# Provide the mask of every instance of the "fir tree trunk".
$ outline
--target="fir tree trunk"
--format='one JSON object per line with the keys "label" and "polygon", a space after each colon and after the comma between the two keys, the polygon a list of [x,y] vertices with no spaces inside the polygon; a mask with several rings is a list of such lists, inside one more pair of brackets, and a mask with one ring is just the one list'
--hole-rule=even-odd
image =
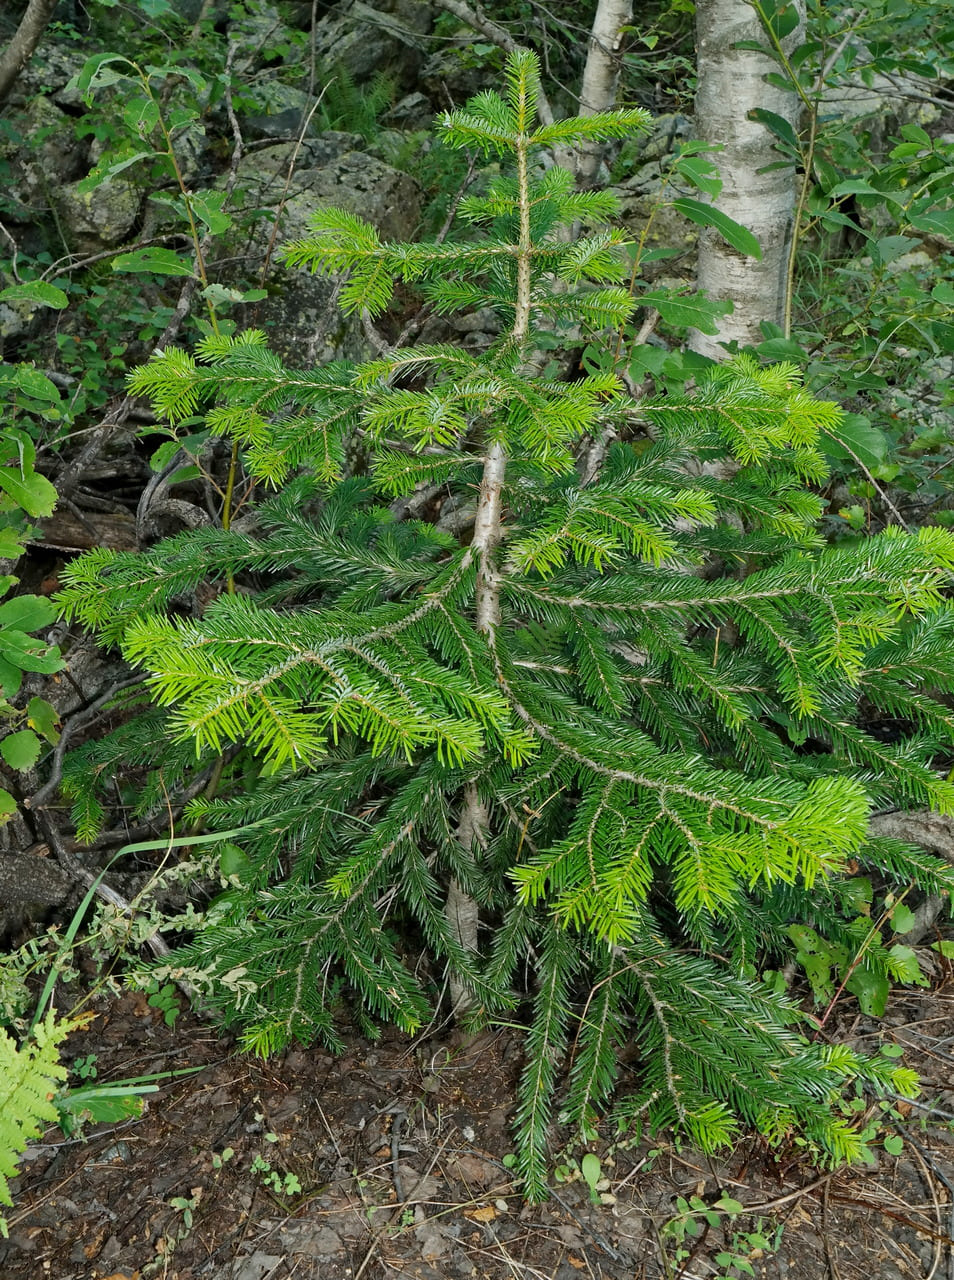
{"label": "fir tree trunk", "polygon": [[[494,642],[500,621],[500,590],[495,555],[503,530],[502,498],[508,458],[505,446],[500,441],[492,441],[487,450],[479,493],[471,553],[476,558],[478,570],[475,601],[476,627]],[[527,146],[520,145],[517,155],[517,172],[520,206],[520,228],[516,268],[515,316],[512,338],[516,345],[524,344],[529,333],[531,290],[531,243],[527,156]],[[456,878],[451,880],[445,905],[445,915],[457,941],[468,951],[477,952],[478,906]],[[457,838],[469,856],[478,856],[489,830],[490,818],[488,808],[474,783],[465,788]],[[451,1006],[456,1015],[464,1012],[471,1004],[471,994],[459,977],[451,972],[449,979]]]}
{"label": "fir tree trunk", "polygon": [[[770,131],[747,115],[754,108],[768,109],[797,127],[798,96],[766,82],[765,73],[778,69],[770,58],[758,52],[735,47],[739,41],[767,42],[766,36],[751,5],[742,0],[696,0],[698,87],[696,102],[697,135],[714,146],[723,186],[715,206],[754,233],[762,248],[761,261],[743,255],[731,247],[713,227],[700,231],[697,277],[698,287],[712,297],[732,301],[735,311],[719,320],[719,333],[713,336],[691,331],[689,344],[693,350],[716,359],[725,358],[721,344],[735,340],[745,346],[762,341],[761,322],[783,323],[788,282],[787,270],[796,196],[795,166],[775,167],[779,159]],[[782,43],[786,52],[801,41],[803,28],[801,23]]]}

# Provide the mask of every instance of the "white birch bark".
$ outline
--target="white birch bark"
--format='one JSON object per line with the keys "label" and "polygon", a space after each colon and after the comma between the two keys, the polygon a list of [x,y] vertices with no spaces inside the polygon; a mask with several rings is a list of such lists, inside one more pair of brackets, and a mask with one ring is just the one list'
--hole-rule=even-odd
{"label": "white birch bark", "polygon": [[[713,227],[700,230],[696,285],[711,297],[731,301],[735,310],[720,321],[720,331],[715,337],[691,331],[688,344],[693,350],[719,360],[726,355],[719,343],[736,340],[744,346],[762,341],[761,322],[784,323],[787,269],[796,197],[795,167],[764,169],[779,162],[770,131],[747,116],[753,108],[767,109],[789,121],[797,130],[798,96],[765,82],[765,73],[779,68],[770,58],[758,52],[733,48],[741,40],[767,40],[751,5],[742,0],[696,0],[698,90],[696,98],[696,135],[721,149],[713,155],[724,185],[715,206],[754,233],[762,248],[762,260],[745,257],[729,245]],[[803,39],[801,23],[782,44],[787,52]],[[804,0],[797,0],[800,12],[804,15]]]}
{"label": "white birch bark", "polygon": [[[624,36],[622,29],[632,21],[632,0],[599,0],[590,35],[581,88],[579,114],[586,117],[615,107],[621,66],[621,55]],[[602,156],[603,144],[596,142],[587,142],[580,145],[577,155],[576,176],[580,185],[591,185],[595,180]]]}

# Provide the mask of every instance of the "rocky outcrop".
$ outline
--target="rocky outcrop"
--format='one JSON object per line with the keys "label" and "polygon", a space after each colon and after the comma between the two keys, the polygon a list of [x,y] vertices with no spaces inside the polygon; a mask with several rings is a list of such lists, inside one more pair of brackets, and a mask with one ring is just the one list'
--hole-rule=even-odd
{"label": "rocky outcrop", "polygon": [[[350,210],[370,222],[386,240],[412,239],[421,212],[420,191],[411,176],[358,149],[363,144],[355,134],[329,133],[317,139],[306,139],[296,157],[296,144],[283,143],[252,153],[242,165],[239,179],[247,210],[269,208],[272,215],[258,222],[246,251],[249,270],[270,256],[274,267],[282,244],[307,235],[309,220],[317,206],[336,206]],[[342,317],[336,303],[337,281],[299,270],[270,271],[270,298],[248,309],[246,322],[265,329],[274,348],[295,364],[310,364],[338,358],[364,358],[368,345],[358,319]],[[294,159],[296,166],[289,181],[288,174]]]}

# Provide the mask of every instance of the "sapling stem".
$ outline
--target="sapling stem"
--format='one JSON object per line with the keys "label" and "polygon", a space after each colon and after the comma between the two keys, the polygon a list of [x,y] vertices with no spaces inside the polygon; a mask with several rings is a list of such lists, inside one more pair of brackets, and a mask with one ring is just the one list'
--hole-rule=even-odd
{"label": "sapling stem", "polygon": [[[493,641],[500,622],[500,586],[495,554],[503,533],[503,493],[508,457],[506,445],[499,440],[489,441],[480,486],[471,548],[478,565],[475,607],[476,627]],[[527,137],[533,122],[527,116],[526,85],[522,86],[519,110],[523,127],[516,149],[519,220],[519,231],[516,258],[515,316],[511,337],[517,349],[524,345],[529,333],[531,298],[531,240]],[[479,905],[455,877],[451,879],[445,906],[446,917],[457,942],[470,953],[478,950]],[[465,787],[457,838],[467,854],[476,855],[485,842],[490,824],[490,811],[473,781]],[[472,995],[459,976],[452,971],[449,977],[451,1005],[455,1015],[465,1012],[472,1002]]]}

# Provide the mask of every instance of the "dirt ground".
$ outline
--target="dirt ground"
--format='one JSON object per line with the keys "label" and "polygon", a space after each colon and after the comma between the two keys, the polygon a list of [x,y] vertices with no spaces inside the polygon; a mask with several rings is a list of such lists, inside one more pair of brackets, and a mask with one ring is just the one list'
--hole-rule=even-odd
{"label": "dirt ground", "polygon": [[[213,1028],[184,1012],[170,1028],[140,994],[100,1000],[95,1024],[69,1042],[70,1055],[96,1053],[100,1081],[196,1067],[163,1083],[140,1118],[90,1128],[83,1139],[66,1139],[55,1129],[30,1150],[15,1184],[9,1241],[0,1243],[0,1280],[397,1280],[585,1280],[688,1280],[748,1274],[790,1280],[954,1280],[954,980],[950,976],[931,992],[899,993],[881,1023],[842,1027],[864,1049],[895,1040],[923,1077],[923,1095],[905,1115],[901,1156],[881,1155],[878,1166],[826,1173],[800,1162],[794,1151],[777,1158],[751,1140],[720,1162],[678,1149],[669,1141],[592,1145],[605,1179],[594,1191],[569,1168],[572,1151],[546,1205],[524,1206],[504,1161],[512,1146],[509,1125],[519,1054],[518,1031],[488,1032],[475,1041],[382,1039],[376,1046],[354,1037],[344,1058],[299,1049],[266,1064],[240,1055]],[[713,1223],[678,1241],[678,1197],[697,1196],[709,1206],[725,1194],[745,1207],[741,1212],[713,1214]],[[727,1253],[744,1265],[730,1271]]]}

